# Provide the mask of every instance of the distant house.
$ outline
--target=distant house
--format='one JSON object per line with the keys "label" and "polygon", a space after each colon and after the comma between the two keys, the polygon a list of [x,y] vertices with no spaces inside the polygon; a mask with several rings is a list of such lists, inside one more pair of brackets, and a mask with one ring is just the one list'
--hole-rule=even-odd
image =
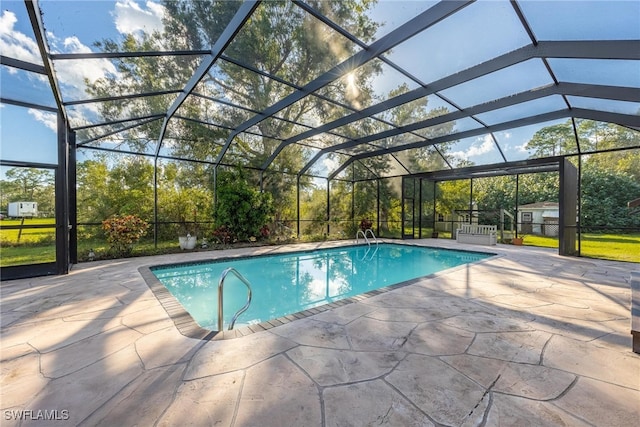
{"label": "distant house", "polygon": [[520,206],[519,205],[517,213],[518,232],[524,234],[532,234],[550,236],[558,236],[559,230],[559,204],[555,202],[539,202]]}
{"label": "distant house", "polygon": [[471,211],[467,210],[455,210],[449,214],[437,213],[436,218],[435,231],[448,231],[452,232],[458,228],[459,228],[460,224],[478,224],[478,207],[476,203],[473,203]]}

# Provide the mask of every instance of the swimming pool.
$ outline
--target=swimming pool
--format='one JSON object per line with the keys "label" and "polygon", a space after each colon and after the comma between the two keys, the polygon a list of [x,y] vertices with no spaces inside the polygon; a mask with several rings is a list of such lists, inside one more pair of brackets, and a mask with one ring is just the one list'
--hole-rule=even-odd
{"label": "swimming pool", "polygon": [[[238,318],[235,327],[263,322],[306,310],[315,307],[428,275],[457,266],[482,260],[494,254],[433,248],[409,245],[381,243],[377,246],[360,245],[309,251],[224,259],[205,262],[156,266],[151,268],[152,272],[202,328],[217,330],[218,300],[218,281],[224,270],[232,266],[251,283],[253,298],[249,309]],[[237,277],[228,274],[224,286],[224,324],[226,329],[233,316],[247,301],[247,289]]]}

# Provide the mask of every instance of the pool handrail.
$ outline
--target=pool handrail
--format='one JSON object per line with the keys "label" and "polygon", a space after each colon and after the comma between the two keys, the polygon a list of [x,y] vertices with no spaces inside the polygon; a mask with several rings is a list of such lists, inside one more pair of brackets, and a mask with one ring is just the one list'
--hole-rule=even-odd
{"label": "pool handrail", "polygon": [[252,291],[250,282],[233,267],[229,267],[223,271],[220,277],[218,285],[218,331],[223,331],[223,293],[224,281],[228,273],[233,273],[240,281],[244,283],[248,290],[248,296],[247,301],[243,307],[235,313],[232,319],[228,330],[232,330],[238,317],[248,309],[252,299]]}
{"label": "pool handrail", "polygon": [[356,234],[356,245],[359,241],[359,236],[362,235],[367,244],[370,246],[370,243],[366,235],[362,230],[358,230]]}
{"label": "pool handrail", "polygon": [[366,237],[368,231],[368,233],[369,233],[375,242],[377,247],[378,243],[378,241],[372,229],[368,228],[370,229],[366,229],[364,233]]}
{"label": "pool handrail", "polygon": [[356,236],[356,245],[359,241],[359,236],[362,235],[367,244],[370,246],[371,244],[368,238],[367,237],[367,233],[371,234],[371,236],[375,242],[377,247],[378,241],[372,229],[369,228],[364,231],[360,230],[357,231]]}

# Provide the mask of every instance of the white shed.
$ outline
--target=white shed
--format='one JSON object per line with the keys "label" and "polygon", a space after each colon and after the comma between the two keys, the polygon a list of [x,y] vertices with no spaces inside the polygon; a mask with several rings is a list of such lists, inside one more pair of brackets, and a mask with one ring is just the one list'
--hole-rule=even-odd
{"label": "white shed", "polygon": [[559,232],[559,204],[556,202],[538,202],[519,206],[517,219],[518,225],[518,232],[524,234],[532,234],[550,236],[558,236]]}

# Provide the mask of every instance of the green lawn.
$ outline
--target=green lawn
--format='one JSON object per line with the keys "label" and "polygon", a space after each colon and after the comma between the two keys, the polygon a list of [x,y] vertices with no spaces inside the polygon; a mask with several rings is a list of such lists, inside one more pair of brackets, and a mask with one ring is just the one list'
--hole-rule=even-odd
{"label": "green lawn", "polygon": [[[6,245],[37,243],[43,240],[47,240],[51,242],[55,240],[55,218],[30,218],[23,221],[18,219],[5,219],[0,222],[0,241],[3,246]],[[47,225],[51,228],[26,228],[33,225]],[[22,224],[24,228],[20,229],[13,229],[9,230],[4,228],[10,226],[19,226]]]}
{"label": "green lawn", "polygon": [[[19,242],[17,244],[18,230],[12,230],[0,229],[0,265],[7,266],[49,262],[55,261],[55,255],[54,228],[24,229]],[[630,234],[590,234],[582,234],[581,252],[582,256],[610,260],[632,262],[640,262],[640,233]],[[180,252],[177,241],[159,242],[157,249],[149,238],[135,245],[133,251],[133,255],[150,255]],[[107,243],[103,240],[79,240],[78,245],[78,257],[80,261],[86,261],[89,250],[93,249],[96,254],[96,259],[109,258]],[[524,240],[524,245],[543,247],[558,248],[558,238],[542,236],[527,235]],[[53,219],[39,219],[26,220],[24,224],[49,224],[53,226]],[[20,220],[3,220],[0,225],[19,225]],[[440,233],[440,238],[450,238],[449,233]],[[424,237],[430,237],[430,229],[428,235],[425,230]]]}
{"label": "green lawn", "polygon": [[[640,262],[640,234],[606,234],[584,233],[581,236],[581,255],[587,257],[619,261],[634,262]],[[524,239],[524,245],[558,248],[558,238],[544,236],[526,235]]]}
{"label": "green lawn", "polygon": [[[42,263],[55,262],[56,251],[55,244],[55,222],[54,218],[32,218],[23,220],[13,219],[5,219],[0,222],[0,257],[0,265],[7,266]],[[26,228],[31,225],[47,225],[52,226],[49,228]],[[20,226],[22,223],[25,228],[21,229],[12,229],[10,230],[3,228],[9,226]]]}

